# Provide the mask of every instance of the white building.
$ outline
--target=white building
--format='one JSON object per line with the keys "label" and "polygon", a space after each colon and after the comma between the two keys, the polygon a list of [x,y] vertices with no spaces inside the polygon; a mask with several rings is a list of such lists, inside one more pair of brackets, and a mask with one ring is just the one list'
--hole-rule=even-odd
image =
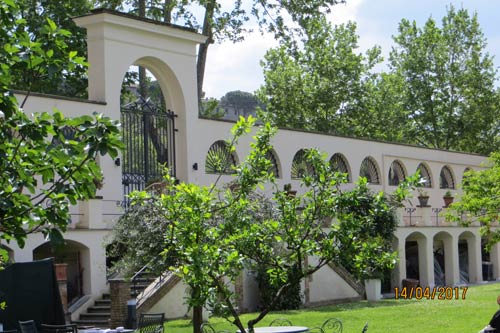
{"label": "white building", "polygon": [[[302,149],[317,148],[332,157],[340,168],[349,173],[350,183],[361,175],[367,176],[374,191],[391,192],[399,180],[419,169],[429,179],[427,191],[430,197],[429,207],[417,207],[417,202],[400,212],[400,222],[394,237],[394,248],[399,251],[400,263],[394,274],[393,286],[400,286],[404,278],[417,278],[424,287],[443,283],[449,286],[483,281],[482,264],[484,260],[478,226],[465,228],[445,223],[439,213],[443,208],[442,197],[446,190],[456,192],[466,169],[479,169],[486,158],[482,156],[373,141],[296,131],[280,130],[273,140],[275,164],[279,182],[292,184],[293,188],[299,188],[299,181],[292,176]],[[218,148],[220,140],[228,139],[231,123],[198,118],[196,83],[196,47],[205,37],[187,29],[152,22],[113,12],[99,10],[90,15],[76,18],[77,24],[87,29],[88,36],[89,86],[89,101],[32,94],[25,107],[26,112],[49,111],[55,107],[70,116],[100,112],[115,119],[121,120],[120,101],[120,90],[123,78],[131,65],[140,65],[149,69],[160,83],[168,108],[176,114],[175,131],[168,134],[175,137],[175,153],[166,159],[175,166],[175,175],[182,181],[209,185],[216,180],[216,175],[207,173],[206,157],[209,150]],[[105,157],[99,161],[104,173],[104,186],[97,194],[103,198],[83,202],[73,208],[72,224],[66,233],[67,247],[62,255],[67,260],[71,290],[67,292],[75,297],[89,296],[79,310],[73,314],[74,318],[109,288],[106,279],[106,255],[102,242],[123,211],[124,190],[122,169],[127,162],[122,155],[119,161]],[[360,298],[362,291],[351,281],[344,279],[341,271],[328,267],[320,271],[310,280],[304,282],[305,302],[312,305],[343,299]],[[185,315],[182,283],[172,284],[162,300],[148,306],[154,312],[165,312],[170,318]],[[16,262],[28,261],[50,255],[50,251],[41,234],[30,235],[23,250],[12,244],[8,245],[12,257]],[[256,300],[252,296],[252,280],[244,275],[237,287],[244,296],[239,308],[254,309]],[[500,248],[495,246],[488,260],[491,264],[493,280],[500,277]],[[233,155],[236,162],[248,153],[248,138],[244,138]],[[435,262],[441,262],[445,273],[435,272]],[[224,180],[229,181],[231,176],[224,176]],[[460,266],[464,275],[460,278]]]}

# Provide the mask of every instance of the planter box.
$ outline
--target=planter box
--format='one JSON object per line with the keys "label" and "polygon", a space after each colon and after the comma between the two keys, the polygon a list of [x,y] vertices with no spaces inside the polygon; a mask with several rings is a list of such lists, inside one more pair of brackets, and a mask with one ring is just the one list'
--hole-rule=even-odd
{"label": "planter box", "polygon": [[381,299],[382,298],[381,291],[381,280],[379,279],[367,279],[364,281],[365,287],[366,297],[368,301],[377,301]]}

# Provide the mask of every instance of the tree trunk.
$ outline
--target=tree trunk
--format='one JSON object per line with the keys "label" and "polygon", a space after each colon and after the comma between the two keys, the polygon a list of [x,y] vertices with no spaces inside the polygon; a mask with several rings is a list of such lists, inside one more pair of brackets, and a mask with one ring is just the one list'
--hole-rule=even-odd
{"label": "tree trunk", "polygon": [[203,310],[202,306],[194,306],[193,309],[193,315],[192,319],[193,323],[193,333],[202,333],[201,330],[201,326],[203,322],[202,310]]}
{"label": "tree trunk", "polygon": [[208,50],[209,45],[213,42],[213,38],[212,27],[213,17],[215,6],[215,2],[216,1],[212,0],[208,2],[207,1],[204,19],[203,28],[202,34],[208,37],[205,43],[200,44],[198,52],[197,67],[197,83],[198,97],[199,111],[203,110],[202,109],[203,88],[204,76],[206,62]]}

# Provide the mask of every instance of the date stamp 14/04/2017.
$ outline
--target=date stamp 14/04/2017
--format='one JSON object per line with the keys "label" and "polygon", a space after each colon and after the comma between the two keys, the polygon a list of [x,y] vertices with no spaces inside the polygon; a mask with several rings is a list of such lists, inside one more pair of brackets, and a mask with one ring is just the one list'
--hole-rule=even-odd
{"label": "date stamp 14/04/2017", "polygon": [[412,299],[414,298],[418,300],[422,299],[439,300],[465,300],[468,287],[420,287],[406,288],[408,287],[399,288],[395,287],[394,290],[396,300],[401,299]]}

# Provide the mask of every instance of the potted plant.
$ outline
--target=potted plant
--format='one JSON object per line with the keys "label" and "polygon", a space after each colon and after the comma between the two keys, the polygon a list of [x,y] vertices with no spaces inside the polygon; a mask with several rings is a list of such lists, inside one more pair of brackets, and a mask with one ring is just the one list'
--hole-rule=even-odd
{"label": "potted plant", "polygon": [[449,190],[447,191],[446,191],[443,197],[444,203],[444,207],[446,208],[452,203],[453,203],[454,198]]}
{"label": "potted plant", "polygon": [[285,184],[283,188],[286,193],[290,196],[295,196],[297,192],[296,190],[292,190],[292,185],[290,183],[286,183],[288,184]]}
{"label": "potted plant", "polygon": [[428,204],[429,196],[427,192],[421,189],[418,189],[418,193],[419,206],[422,207],[426,207],[430,206]]}

